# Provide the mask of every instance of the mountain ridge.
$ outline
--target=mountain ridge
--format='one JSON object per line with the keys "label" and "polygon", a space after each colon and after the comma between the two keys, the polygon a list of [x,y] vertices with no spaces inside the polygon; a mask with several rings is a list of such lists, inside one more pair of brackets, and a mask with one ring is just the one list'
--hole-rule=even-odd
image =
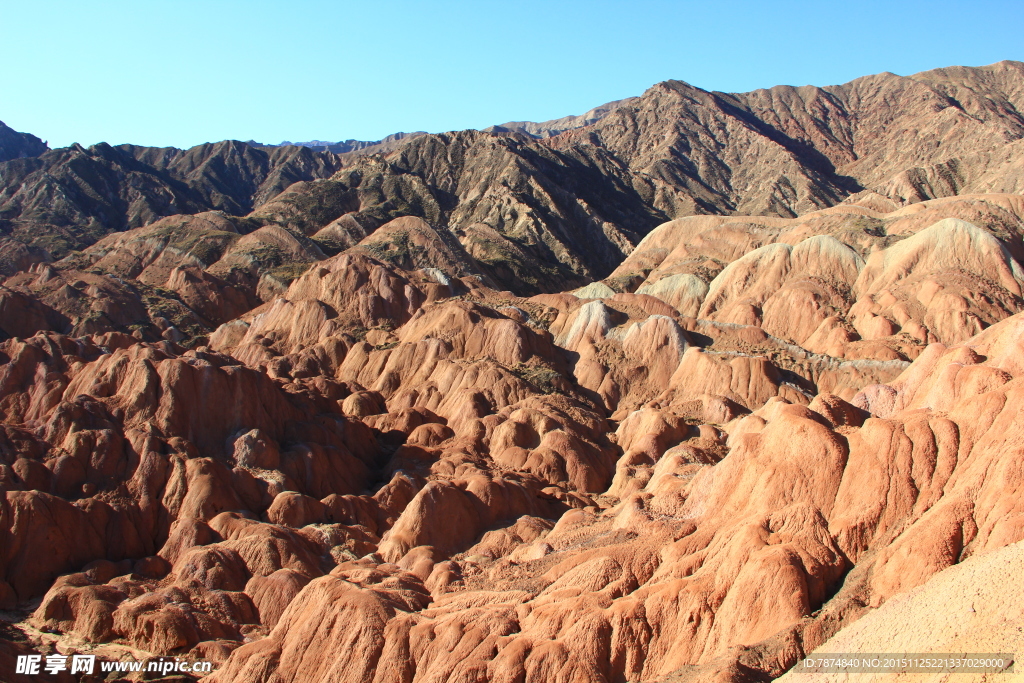
{"label": "mountain ridge", "polygon": [[[607,276],[649,230],[662,221],[694,214],[795,216],[870,194],[900,205],[964,193],[1017,192],[1024,188],[1024,166],[1015,150],[1024,147],[1024,63],[1006,61],[983,67],[948,67],[903,77],[887,73],[866,76],[838,86],[780,86],[743,93],[721,93],[670,80],[652,86],[640,96],[612,102],[575,117],[444,134],[398,134],[374,143],[352,143],[341,155],[302,147],[258,147],[235,141],[203,144],[190,149],[94,146],[47,151],[40,156],[0,162],[0,230],[9,237],[59,255],[87,246],[109,232],[147,224],[171,214],[218,210],[264,222],[279,220],[257,210],[291,187],[289,215],[297,235],[335,240],[350,246],[404,210],[461,239],[476,272],[524,292],[551,291]],[[354,183],[321,184],[343,170],[347,178],[392,178],[388,189],[367,204],[365,189],[357,206],[342,197]],[[300,219],[295,210],[327,199],[331,187],[341,193],[327,203],[334,207],[350,206],[347,218],[320,209]],[[521,265],[544,275],[531,285]]]}
{"label": "mountain ridge", "polygon": [[18,133],[0,121],[0,162],[22,158],[38,156],[49,149],[48,145],[36,136],[26,133]]}

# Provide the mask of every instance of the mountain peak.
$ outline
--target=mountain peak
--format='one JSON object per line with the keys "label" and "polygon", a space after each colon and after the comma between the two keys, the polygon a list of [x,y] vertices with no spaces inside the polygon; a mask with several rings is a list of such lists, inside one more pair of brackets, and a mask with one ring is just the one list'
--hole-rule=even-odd
{"label": "mountain peak", "polygon": [[16,159],[38,156],[49,149],[48,145],[38,137],[27,133],[16,132],[0,120],[0,162]]}

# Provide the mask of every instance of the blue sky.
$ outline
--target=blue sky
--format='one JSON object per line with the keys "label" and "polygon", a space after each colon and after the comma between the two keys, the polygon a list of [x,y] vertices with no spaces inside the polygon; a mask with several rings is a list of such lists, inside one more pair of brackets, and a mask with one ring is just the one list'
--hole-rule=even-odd
{"label": "blue sky", "polygon": [[883,70],[903,74],[954,64],[981,65],[1005,59],[1024,60],[1024,1],[927,2],[694,2],[669,0],[509,2],[317,1],[142,0],[122,1],[0,0],[0,64],[4,65],[0,99],[0,121],[48,140],[52,146],[105,142],[184,147],[228,138],[276,143],[286,139],[376,139],[395,131],[477,128],[510,120],[543,120],[581,112],[604,102],[640,93],[658,81],[675,77],[706,89],[736,92],[775,85],[834,84]]}

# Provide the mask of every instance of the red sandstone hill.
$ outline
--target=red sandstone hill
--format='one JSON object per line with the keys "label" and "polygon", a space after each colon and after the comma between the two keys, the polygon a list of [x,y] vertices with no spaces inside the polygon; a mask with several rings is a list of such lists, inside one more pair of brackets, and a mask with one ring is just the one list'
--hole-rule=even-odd
{"label": "red sandstone hill", "polygon": [[[254,293],[190,264],[149,229],[106,241],[92,253],[104,276],[47,267],[8,279],[10,292],[68,318],[74,277],[92,277],[78,297],[108,302],[101,280],[166,288],[175,278],[198,282],[191,310],[225,322],[193,349],[113,331],[40,332],[4,342],[0,369],[3,607],[23,615],[5,658],[29,648],[96,652],[107,657],[189,654],[224,662],[214,681],[657,680],[661,677],[760,679],[781,675],[801,656],[949,566],[1024,539],[1013,502],[1019,344],[1021,197],[983,194],[883,213],[857,205],[794,219],[698,218],[669,222],[652,232],[612,276],[639,286],[625,294],[598,282],[573,293],[523,298],[432,268],[406,270],[377,259],[361,245],[317,263],[256,309],[210,309],[225,292]],[[218,262],[245,254],[239,236],[194,219],[174,228],[217,243]]]}
{"label": "red sandstone hill", "polygon": [[[881,75],[835,89],[759,91],[742,97],[660,86],[585,126],[533,141],[477,132],[419,137],[377,157],[266,198],[247,217],[219,210],[173,215],[109,234],[58,260],[11,238],[0,285],[0,671],[24,653],[93,653],[112,660],[155,656],[210,658],[219,669],[205,680],[410,682],[766,681],[786,674],[807,652],[1017,648],[1021,633],[1008,627],[1024,534],[1019,496],[1024,367],[1024,195],[959,192],[933,199],[887,194],[884,184],[823,207],[797,192],[792,213],[675,216],[633,181],[663,187],[638,138],[626,167],[593,147],[586,154],[563,147],[628,139],[665,119],[637,114],[656,101],[716,108],[745,125],[775,97],[837,106],[898,82]],[[958,102],[915,121],[966,133],[943,144],[960,145],[974,126],[956,112],[991,106],[1005,124],[1015,64],[898,78],[900,97],[932,102],[938,91]],[[821,143],[835,167],[889,174],[859,141],[863,121]],[[533,206],[536,195],[565,210],[584,193],[586,174],[616,169],[606,181],[622,191],[602,198],[623,221],[599,221],[586,201],[563,213]]]}

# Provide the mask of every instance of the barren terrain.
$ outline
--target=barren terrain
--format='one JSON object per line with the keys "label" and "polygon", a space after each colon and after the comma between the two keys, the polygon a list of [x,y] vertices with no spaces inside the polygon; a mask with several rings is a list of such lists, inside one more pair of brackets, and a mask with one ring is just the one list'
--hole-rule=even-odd
{"label": "barren terrain", "polygon": [[334,152],[227,142],[186,150],[99,146],[47,150],[37,138],[0,128],[0,670],[25,653],[93,653],[109,660],[172,656],[215,661],[211,682],[552,683],[772,680],[814,651],[1017,651],[1021,643],[1020,542],[1024,541],[1024,432],[1024,175],[1024,64],[864,77],[842,86],[714,94],[674,81],[575,118],[390,140],[386,148]]}

